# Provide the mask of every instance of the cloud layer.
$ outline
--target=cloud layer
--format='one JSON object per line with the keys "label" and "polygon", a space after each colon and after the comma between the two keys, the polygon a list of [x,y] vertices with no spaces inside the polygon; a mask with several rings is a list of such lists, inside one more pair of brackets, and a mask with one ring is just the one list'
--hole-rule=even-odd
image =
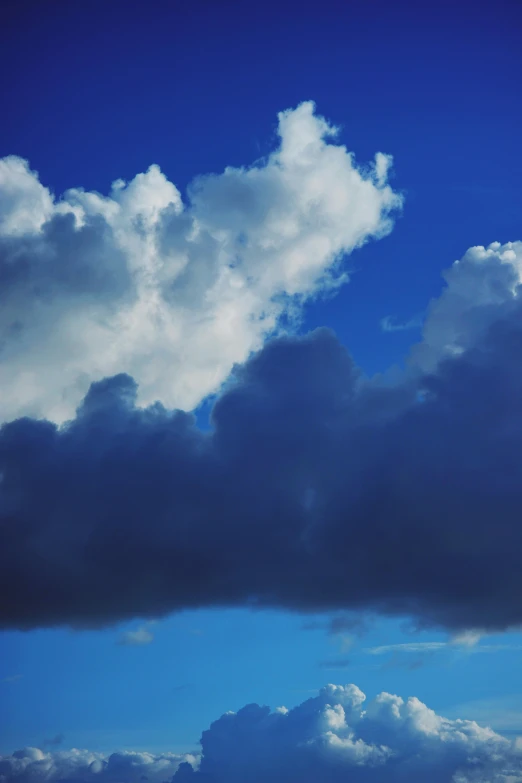
{"label": "cloud layer", "polygon": [[367,705],[365,695],[354,685],[328,685],[315,696],[289,711],[283,707],[273,710],[252,703],[235,712],[226,713],[201,735],[201,756],[154,755],[143,753],[117,753],[107,757],[79,750],[45,753],[32,747],[0,759],[0,780],[21,783],[34,783],[38,781],[78,780],[102,783],[130,783],[147,779],[152,783],[168,781],[174,773],[173,783],[214,783],[265,783],[269,780],[275,783],[346,783],[380,783],[384,780],[395,783],[519,783],[522,779],[522,747],[519,741],[510,741],[473,721],[444,719],[414,697],[405,699],[383,692]]}
{"label": "cloud layer", "polygon": [[44,416],[59,423],[71,417],[92,382],[126,371],[139,382],[139,405],[161,401],[165,406],[190,410],[221,386],[235,363],[244,361],[284,319],[295,318],[304,299],[338,286],[348,278],[338,265],[344,254],[391,231],[393,215],[403,201],[386,183],[391,158],[378,152],[372,165],[364,169],[357,167],[350,152],[332,140],[337,130],[315,114],[313,102],[279,114],[279,146],[267,159],[252,166],[198,178],[190,186],[186,205],[177,189],[155,165],[129,182],[116,181],[109,196],[73,188],[57,201],[22,159],[10,156],[0,162],[0,421],[23,415]]}
{"label": "cloud layer", "polygon": [[[448,273],[448,286],[427,317],[424,342],[413,351],[409,369],[401,383],[391,386],[364,378],[334,334],[324,328],[305,336],[274,339],[235,372],[212,412],[213,431],[200,432],[191,415],[156,406],[136,408],[136,383],[124,374],[93,384],[72,422],[60,429],[50,422],[23,419],[4,425],[0,435],[2,545],[0,555],[1,625],[22,628],[61,624],[97,626],[136,616],[152,617],[189,607],[232,605],[277,607],[306,612],[339,609],[363,609],[408,615],[455,630],[504,628],[522,623],[521,523],[522,491],[522,310],[517,279],[522,243],[471,251]],[[460,278],[475,274],[482,297],[467,301],[469,287]],[[432,373],[422,371],[422,361],[434,366]]]}
{"label": "cloud layer", "polygon": [[77,749],[47,752],[38,748],[28,747],[15,752],[9,756],[0,756],[0,783],[41,783],[45,781],[60,781],[60,783],[79,783],[85,781],[97,783],[162,783],[171,780],[181,764],[195,763],[195,757],[190,754],[180,755],[169,753],[156,755],[144,752],[123,751],[106,756],[100,753]]}

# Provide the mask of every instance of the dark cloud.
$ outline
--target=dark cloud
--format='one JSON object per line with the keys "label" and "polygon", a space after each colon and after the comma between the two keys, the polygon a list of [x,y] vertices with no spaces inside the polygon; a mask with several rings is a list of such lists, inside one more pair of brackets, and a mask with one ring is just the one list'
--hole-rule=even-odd
{"label": "dark cloud", "polygon": [[460,355],[443,360],[435,373],[390,388],[363,380],[349,355],[331,332],[323,328],[305,337],[275,339],[236,372],[212,411],[212,432],[199,431],[191,414],[168,411],[158,404],[143,410],[135,407],[136,383],[124,374],[93,384],[74,420],[60,429],[47,421],[23,419],[4,425],[0,437],[2,547],[0,553],[1,626],[23,628],[64,624],[93,627],[136,616],[152,617],[191,607],[234,605],[282,608],[304,612],[368,610],[405,615],[450,628],[502,628],[522,623],[521,523],[522,493],[522,310],[518,306]]}

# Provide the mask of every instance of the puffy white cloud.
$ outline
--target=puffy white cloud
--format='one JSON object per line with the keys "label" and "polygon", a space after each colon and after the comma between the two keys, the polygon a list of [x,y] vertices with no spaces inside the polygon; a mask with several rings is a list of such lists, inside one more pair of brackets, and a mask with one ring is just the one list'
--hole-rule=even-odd
{"label": "puffy white cloud", "polygon": [[48,189],[41,185],[34,172],[30,171],[27,162],[15,156],[10,156],[0,160],[0,236],[17,236],[22,237],[26,234],[31,234],[39,231],[44,223],[51,218],[54,209],[53,200]]}
{"label": "puffy white cloud", "polygon": [[472,247],[444,273],[446,286],[441,295],[430,303],[423,329],[423,341],[413,348],[410,359],[413,365],[425,372],[432,372],[442,359],[460,355],[475,345],[496,321],[508,318],[520,304],[520,284],[522,280],[522,241],[502,243],[494,242],[487,247],[479,246]]}
{"label": "puffy white cloud", "polygon": [[441,717],[415,697],[406,699],[384,692],[368,703],[363,692],[354,685],[326,685],[318,694],[292,709],[280,707],[274,710],[251,703],[238,711],[226,713],[201,734],[201,756],[117,752],[108,757],[83,750],[49,752],[28,748],[0,759],[0,781],[26,783],[35,781],[86,780],[132,783],[146,779],[152,783],[174,780],[213,783],[263,783],[269,780],[279,783],[347,783],[420,783],[520,783],[522,779],[522,746],[519,740],[510,741],[473,721]]}
{"label": "puffy white cloud", "polygon": [[191,409],[221,385],[235,363],[241,362],[277,328],[282,315],[295,317],[303,300],[344,283],[348,275],[339,268],[340,258],[372,237],[378,238],[391,231],[393,211],[401,206],[401,198],[385,183],[391,158],[378,152],[373,166],[358,169],[347,149],[333,142],[336,130],[314,112],[314,103],[308,102],[279,115],[280,146],[266,160],[248,168],[227,168],[222,174],[199,177],[189,187],[189,203],[184,205],[178,190],[155,165],[129,182],[116,181],[108,197],[74,188],[56,201],[24,160],[11,156],[0,162],[0,280],[1,284],[0,346],[1,419],[8,420],[20,415],[45,416],[59,422],[71,417],[91,382],[123,371],[139,381],[141,405],[160,399],[166,406]]}
{"label": "puffy white cloud", "polygon": [[383,692],[367,705],[363,693],[354,685],[342,686],[328,685],[315,696],[292,710],[271,712],[268,708],[250,704],[236,714],[227,713],[203,733],[200,771],[192,778],[219,783],[286,781],[344,783],[388,781],[392,783],[454,783],[468,779],[487,783],[503,780],[502,776],[513,775],[512,781],[522,781],[522,755],[517,744],[472,721],[444,719],[414,697],[405,699]]}
{"label": "puffy white cloud", "polygon": [[180,755],[169,753],[156,755],[144,752],[123,751],[106,756],[100,753],[77,749],[49,752],[45,752],[37,748],[28,747],[18,751],[9,756],[0,757],[0,781],[7,783],[14,780],[18,783],[39,783],[43,781],[91,781],[101,783],[142,783],[146,780],[150,783],[160,783],[170,780],[183,762],[196,764],[196,758],[190,754]]}

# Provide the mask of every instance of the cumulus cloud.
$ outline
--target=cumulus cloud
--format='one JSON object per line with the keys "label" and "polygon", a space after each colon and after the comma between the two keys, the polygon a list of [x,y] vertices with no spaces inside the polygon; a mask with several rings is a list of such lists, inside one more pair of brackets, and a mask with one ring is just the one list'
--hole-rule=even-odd
{"label": "cumulus cloud", "polygon": [[[213,407],[211,431],[200,431],[191,415],[156,405],[138,408],[136,381],[121,374],[93,384],[73,420],[64,427],[27,418],[5,424],[0,433],[2,546],[0,552],[1,625],[19,628],[53,625],[97,626],[134,617],[153,617],[189,607],[234,605],[284,608],[308,613],[364,610],[401,615],[470,635],[522,624],[522,572],[520,568],[522,485],[522,303],[516,277],[522,242],[469,251],[447,276],[447,287],[428,315],[423,343],[412,353],[418,363],[395,386],[365,379],[334,334],[323,328],[303,337],[281,337],[270,342],[235,371]],[[436,327],[445,311],[454,324],[451,343]],[[467,279],[475,280],[476,304],[472,306]]]}
{"label": "cumulus cloud", "polygon": [[441,717],[415,697],[404,698],[384,692],[368,703],[364,693],[355,685],[327,685],[315,696],[292,709],[280,707],[272,711],[267,707],[251,703],[238,711],[226,713],[202,733],[200,756],[124,752],[108,756],[83,750],[44,752],[32,747],[0,758],[0,780],[9,783],[70,780],[129,783],[146,779],[152,783],[192,781],[196,783],[265,783],[269,780],[278,783],[300,782],[351,783],[418,783],[519,783],[522,779],[522,745],[516,740],[510,741],[473,721]]}
{"label": "cumulus cloud", "polygon": [[196,758],[190,754],[180,755],[169,753],[156,755],[144,752],[123,751],[106,756],[100,753],[77,749],[47,752],[37,748],[27,747],[7,756],[0,756],[0,782],[5,783],[40,783],[44,781],[83,781],[91,781],[97,783],[164,783],[172,778],[182,763],[195,764]]}
{"label": "cumulus cloud", "polygon": [[199,772],[187,776],[187,768],[179,771],[174,781],[186,776],[193,780],[220,783],[283,781],[344,781],[372,783],[384,780],[394,783],[410,783],[421,780],[425,783],[451,783],[468,779],[488,783],[506,781],[513,774],[512,783],[522,780],[522,753],[518,745],[471,721],[444,719],[414,697],[405,699],[383,692],[367,705],[365,695],[354,685],[342,686],[328,685],[316,696],[291,710],[274,711],[252,704],[235,713],[225,714],[202,734],[202,751]]}
{"label": "cumulus cloud", "polygon": [[440,361],[447,357],[458,356],[473,346],[484,337],[495,322],[515,316],[520,307],[520,284],[522,280],[522,241],[504,243],[492,242],[488,247],[478,246],[472,247],[444,273],[446,286],[441,296],[431,302],[423,328],[423,340],[413,348],[410,359],[412,363],[426,372],[432,372]]}
{"label": "cumulus cloud", "polygon": [[313,102],[279,114],[279,147],[265,160],[247,168],[227,168],[222,174],[199,177],[188,188],[188,202],[184,204],[179,192],[155,164],[129,182],[116,181],[107,197],[75,187],[56,200],[25,161],[11,156],[0,161],[0,418],[5,421],[21,415],[44,416],[59,423],[71,417],[92,382],[125,371],[139,382],[138,404],[146,405],[159,400],[166,406],[189,410],[220,387],[235,363],[243,361],[288,319],[295,319],[304,300],[340,285],[348,279],[340,264],[342,257],[372,238],[379,238],[391,231],[393,215],[403,201],[386,183],[391,158],[378,152],[372,165],[360,169],[347,149],[335,142],[336,129],[315,113]]}

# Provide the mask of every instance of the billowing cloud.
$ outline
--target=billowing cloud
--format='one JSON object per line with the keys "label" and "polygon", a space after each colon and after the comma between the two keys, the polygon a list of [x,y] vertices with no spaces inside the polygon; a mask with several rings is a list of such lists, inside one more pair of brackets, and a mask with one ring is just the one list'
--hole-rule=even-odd
{"label": "billowing cloud", "polygon": [[126,371],[139,383],[138,403],[143,406],[159,400],[166,406],[189,410],[220,387],[235,363],[244,361],[267,337],[297,315],[304,300],[346,282],[347,274],[340,266],[341,257],[373,238],[381,237],[391,230],[393,215],[403,201],[386,183],[391,158],[378,152],[371,167],[358,168],[349,152],[333,140],[337,130],[314,113],[314,104],[309,101],[279,115],[279,147],[265,160],[245,169],[227,168],[222,174],[200,177],[190,185],[188,203],[155,164],[128,183],[116,181],[109,196],[73,188],[57,201],[24,160],[11,156],[0,161],[0,420],[7,421],[21,415],[44,416],[59,423],[71,417],[92,382]]}
{"label": "billowing cloud", "polygon": [[268,780],[280,783],[293,781],[339,783],[380,783],[384,780],[394,783],[472,783],[516,783],[522,780],[522,747],[471,721],[444,719],[414,697],[405,699],[383,692],[367,705],[363,693],[354,685],[342,686],[328,685],[316,696],[291,710],[279,709],[272,712],[253,703],[234,713],[225,714],[202,734],[202,752],[199,772],[188,774],[187,766],[180,770],[173,780],[215,783],[264,783]]}
{"label": "billowing cloud", "polygon": [[[93,383],[74,420],[60,429],[50,422],[22,419],[4,425],[0,435],[2,545],[0,552],[1,625],[22,628],[51,625],[97,626],[133,617],[153,617],[189,607],[234,605],[276,607],[305,612],[360,610],[405,615],[456,631],[504,628],[522,624],[521,524],[522,490],[522,304],[514,275],[522,244],[515,243],[488,251],[475,249],[449,279],[440,302],[451,302],[465,264],[478,267],[465,275],[486,276],[472,307],[444,305],[456,325],[453,342],[443,341],[435,328],[442,307],[434,303],[427,321],[426,353],[420,347],[416,356],[439,355],[430,374],[417,368],[394,387],[364,378],[334,334],[323,328],[306,336],[276,338],[236,370],[212,410],[213,431],[200,432],[191,415],[157,405],[136,408],[136,384],[127,374]],[[503,293],[494,304],[488,287]],[[505,276],[511,281],[503,286],[489,284]]]}
{"label": "billowing cloud", "polygon": [[77,783],[88,781],[95,783],[162,783],[171,780],[181,764],[195,764],[196,759],[192,754],[179,755],[171,753],[153,754],[142,752],[122,751],[106,756],[100,753],[77,749],[47,752],[38,748],[28,747],[17,751],[7,756],[0,756],[0,783],[42,783],[42,781],[55,781]]}
{"label": "billowing cloud", "polygon": [[522,279],[522,241],[504,243],[494,242],[487,247],[479,246],[472,247],[444,273],[446,286],[441,296],[431,302],[423,328],[423,340],[412,350],[411,361],[425,372],[432,372],[440,361],[446,357],[459,355],[480,341],[495,322],[515,317],[520,307],[520,286]]}
{"label": "billowing cloud", "polygon": [[144,753],[116,753],[108,757],[79,750],[45,753],[32,747],[0,759],[0,779],[8,783],[32,783],[38,781],[81,780],[102,783],[132,783],[146,778],[153,783],[172,782],[213,783],[296,783],[346,783],[380,783],[384,780],[394,783],[518,783],[522,780],[522,747],[517,740],[511,741],[472,721],[459,719],[451,720],[438,715],[415,697],[406,699],[384,692],[368,703],[363,692],[354,685],[328,685],[316,696],[290,710],[280,707],[272,711],[267,707],[249,704],[235,713],[227,712],[202,733],[200,756],[155,755]]}

